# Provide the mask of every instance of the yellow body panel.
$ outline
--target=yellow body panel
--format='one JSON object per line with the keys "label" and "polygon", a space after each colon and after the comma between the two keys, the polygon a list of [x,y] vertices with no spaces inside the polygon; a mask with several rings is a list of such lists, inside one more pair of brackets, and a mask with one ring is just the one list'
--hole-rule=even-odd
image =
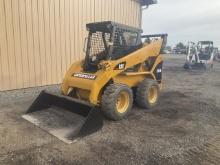
{"label": "yellow body panel", "polygon": [[129,86],[129,87],[133,87],[137,86],[139,82],[140,82],[146,78],[146,75],[133,75],[129,76],[125,75],[119,75],[113,78],[114,83],[125,84]]}
{"label": "yellow body panel", "polygon": [[[156,79],[153,73],[158,64],[163,61],[161,54],[160,56],[160,51],[163,41],[164,40],[158,40],[151,43],[152,44],[145,45],[141,48],[134,52],[124,57],[117,60],[102,61],[103,68],[99,70],[95,73],[90,73],[88,74],[96,76],[96,79],[88,79],[76,77],[73,76],[74,73],[78,73],[87,74],[83,72],[83,67],[84,60],[73,64],[67,72],[63,81],[62,87],[62,91],[64,95],[68,95],[71,90],[75,88],[85,90],[87,90],[88,98],[85,100],[94,105],[99,105],[103,87],[111,80],[115,83],[121,83],[126,84],[130,87],[134,87],[143,80],[147,77],[154,79]],[[141,64],[148,60],[149,57],[156,57],[156,59],[151,70],[144,70],[142,69],[136,72],[126,72],[127,69],[139,64]],[[117,65],[126,61],[126,67],[120,70],[114,69]],[[85,96],[85,93],[81,95]]]}

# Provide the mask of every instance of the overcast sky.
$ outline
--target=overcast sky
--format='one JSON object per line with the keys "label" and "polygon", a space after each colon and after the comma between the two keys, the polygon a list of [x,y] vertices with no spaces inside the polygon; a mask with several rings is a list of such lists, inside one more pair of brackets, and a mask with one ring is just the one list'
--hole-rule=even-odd
{"label": "overcast sky", "polygon": [[150,6],[149,8],[143,11],[142,24],[143,29],[145,34],[160,33],[169,33],[168,44],[174,46],[178,42],[182,42],[187,43],[188,41],[192,41],[196,42],[199,40],[210,40],[214,41],[216,46],[220,47],[220,0],[158,0],[158,4]]}

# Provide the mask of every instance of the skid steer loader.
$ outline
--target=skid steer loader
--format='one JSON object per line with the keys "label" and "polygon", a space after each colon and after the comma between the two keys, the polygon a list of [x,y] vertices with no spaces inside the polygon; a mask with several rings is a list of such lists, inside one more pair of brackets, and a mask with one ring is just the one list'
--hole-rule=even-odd
{"label": "skid steer loader", "polygon": [[212,68],[213,68],[213,64],[215,53],[214,55],[213,42],[211,41],[200,41],[196,44],[192,42],[189,42],[188,47],[188,52],[187,56],[186,61],[183,67],[185,68],[183,69],[202,69],[206,70]]}
{"label": "skid steer loader", "polygon": [[62,94],[58,95],[52,94],[46,91],[42,91],[23,117],[43,129],[62,140],[69,143],[76,138],[88,135],[100,129],[103,124],[103,115],[112,120],[120,120],[126,117],[132,109],[134,99],[141,108],[151,108],[157,104],[162,86],[162,68],[163,60],[161,52],[166,45],[167,34],[147,35],[141,36],[142,30],[137,28],[132,27],[109,21],[104,22],[92,23],[86,25],[88,32],[88,36],[85,40],[85,52],[86,56],[83,60],[73,63],[67,72],[63,80],[61,87]]}

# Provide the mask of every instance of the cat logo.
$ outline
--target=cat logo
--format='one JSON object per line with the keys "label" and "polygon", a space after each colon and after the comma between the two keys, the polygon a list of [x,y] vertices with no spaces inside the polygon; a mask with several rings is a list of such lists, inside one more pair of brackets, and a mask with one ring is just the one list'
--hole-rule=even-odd
{"label": "cat logo", "polygon": [[120,70],[125,68],[125,64],[123,63],[118,65],[120,66],[118,67]]}
{"label": "cat logo", "polygon": [[121,70],[125,69],[126,66],[126,62],[121,62],[123,63],[119,63],[115,68],[115,70]]}

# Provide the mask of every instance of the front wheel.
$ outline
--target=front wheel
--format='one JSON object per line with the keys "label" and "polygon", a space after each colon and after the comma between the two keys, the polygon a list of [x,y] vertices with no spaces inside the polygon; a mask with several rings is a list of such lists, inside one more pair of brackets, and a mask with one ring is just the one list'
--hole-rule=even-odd
{"label": "front wheel", "polygon": [[187,62],[186,62],[183,67],[185,69],[189,69],[190,71],[191,67],[191,64]]}
{"label": "front wheel", "polygon": [[112,84],[108,86],[104,92],[103,96],[102,97],[102,110],[105,116],[110,119],[113,120],[120,120],[124,118],[128,115],[131,110],[133,103],[133,95],[132,91],[127,85],[121,84]]}
{"label": "front wheel", "polygon": [[145,80],[141,82],[138,86],[136,96],[136,101],[138,105],[142,108],[149,109],[157,105],[159,99],[160,91],[159,86],[157,81],[152,79],[145,79]]}

